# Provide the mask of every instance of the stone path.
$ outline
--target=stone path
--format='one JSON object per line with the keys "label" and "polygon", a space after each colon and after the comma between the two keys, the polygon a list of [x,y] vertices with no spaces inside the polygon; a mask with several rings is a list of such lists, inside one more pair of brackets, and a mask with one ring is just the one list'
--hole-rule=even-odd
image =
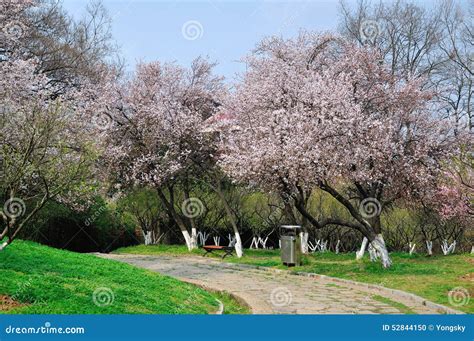
{"label": "stone path", "polygon": [[[255,314],[400,314],[404,312],[377,296],[381,294],[363,287],[346,286],[340,283],[334,284],[331,279],[311,278],[280,273],[274,273],[260,269],[242,267],[202,257],[143,256],[135,255],[123,255],[101,254],[101,257],[117,260],[164,274],[192,283],[205,286],[212,289],[227,291],[245,300]],[[399,301],[416,313],[433,314],[439,313],[436,309],[425,306],[419,303],[400,299]],[[398,301],[390,296],[391,301]]]}

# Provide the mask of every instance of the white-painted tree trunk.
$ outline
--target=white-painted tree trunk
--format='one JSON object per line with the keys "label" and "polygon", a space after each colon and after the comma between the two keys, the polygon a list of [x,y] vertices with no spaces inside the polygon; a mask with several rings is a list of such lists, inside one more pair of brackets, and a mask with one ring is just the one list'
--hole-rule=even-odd
{"label": "white-painted tree trunk", "polygon": [[183,230],[181,231],[185,240],[186,245],[189,251],[191,251],[193,249],[192,244],[191,237],[188,231],[187,230]]}
{"label": "white-painted tree trunk", "polygon": [[[225,196],[222,191],[221,184],[222,179],[218,178],[217,181],[217,185],[214,189],[220,198],[224,206],[226,212],[231,222],[231,223],[235,237],[235,248],[238,258],[242,257],[243,253],[243,248],[241,239],[240,234],[238,229],[235,215],[229,205],[227,201]],[[255,246],[258,248],[258,245]]]}
{"label": "white-painted tree trunk", "polygon": [[339,241],[338,239],[335,247],[335,253],[338,254],[339,254],[340,239]]}
{"label": "white-painted tree trunk", "polygon": [[432,248],[433,248],[433,244],[432,241],[428,241],[427,239],[426,243],[427,251],[429,256],[433,255]]}
{"label": "white-painted tree trunk", "polygon": [[471,251],[471,252],[469,253],[474,254],[474,246],[472,246]]}
{"label": "white-painted tree trunk", "polygon": [[154,231],[146,231],[148,232],[143,232],[143,238],[145,242],[145,245],[158,245],[163,237],[167,234],[165,233],[163,233],[159,235]]}
{"label": "white-painted tree trunk", "polygon": [[309,233],[304,231],[300,232],[301,247],[301,251],[303,254],[307,254],[308,252],[308,243]]}
{"label": "white-painted tree trunk", "polygon": [[414,252],[416,247],[416,243],[411,243],[410,241],[409,246],[409,253],[411,256]]}
{"label": "white-painted tree trunk", "polygon": [[8,242],[4,242],[4,243],[0,245],[0,251],[2,251],[8,246]]}
{"label": "white-painted tree trunk", "polygon": [[214,238],[213,236],[214,243],[216,246],[220,246],[220,238],[219,236],[215,236]]}
{"label": "white-painted tree trunk", "polygon": [[382,264],[384,268],[387,268],[391,266],[392,262],[389,256],[389,254],[384,241],[382,234],[378,234],[375,238],[371,243],[373,247],[378,253],[381,259]]}
{"label": "white-painted tree trunk", "polygon": [[259,248],[259,244],[258,239],[260,237],[256,238],[258,237],[253,237],[252,240],[250,247],[250,249],[257,249]]}
{"label": "white-painted tree trunk", "polygon": [[197,231],[197,229],[193,227],[191,230],[191,249],[193,249],[197,248],[198,244]]}
{"label": "white-painted tree trunk", "polygon": [[454,252],[456,245],[456,241],[455,241],[449,245],[447,240],[444,240],[441,246],[442,251],[444,255],[447,255]]}
{"label": "white-painted tree trunk", "polygon": [[209,237],[209,234],[206,232],[198,232],[198,245],[205,245]]}
{"label": "white-painted tree trunk", "polygon": [[229,241],[228,246],[234,246],[236,242],[236,240],[234,236],[233,238],[231,234],[228,234],[228,239]]}
{"label": "white-painted tree trunk", "polygon": [[265,239],[258,237],[258,241],[264,250],[265,249],[267,248],[268,235]]}
{"label": "white-painted tree trunk", "polygon": [[356,259],[358,260],[363,258],[368,242],[368,240],[365,236],[362,241],[360,250],[356,252]]}
{"label": "white-painted tree trunk", "polygon": [[370,261],[373,262],[377,261],[379,257],[378,254],[377,250],[373,247],[372,243],[369,243],[369,245],[367,249],[369,254]]}
{"label": "white-painted tree trunk", "polygon": [[320,246],[320,252],[326,252],[327,250],[328,241],[321,241]]}
{"label": "white-painted tree trunk", "polygon": [[145,231],[147,232],[143,232],[144,237],[144,241],[145,245],[151,245],[152,243],[152,235],[151,237],[152,232],[150,231]]}
{"label": "white-painted tree trunk", "polygon": [[243,250],[241,238],[239,233],[237,231],[235,234],[235,250],[238,258],[241,258],[243,255]]}
{"label": "white-painted tree trunk", "polygon": [[144,240],[145,245],[154,245],[159,244],[159,243],[161,239],[165,234],[164,233],[158,236],[155,232],[156,231],[145,231],[147,232],[143,232]]}

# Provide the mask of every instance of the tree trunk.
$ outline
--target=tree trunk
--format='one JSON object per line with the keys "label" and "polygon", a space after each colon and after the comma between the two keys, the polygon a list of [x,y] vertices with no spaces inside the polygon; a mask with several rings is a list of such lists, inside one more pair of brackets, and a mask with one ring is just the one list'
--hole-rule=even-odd
{"label": "tree trunk", "polygon": [[180,229],[185,240],[186,245],[189,251],[193,250],[192,240],[186,225],[179,215],[176,212],[174,208],[173,203],[168,201],[162,190],[158,188],[157,191],[159,197],[162,202],[166,208],[166,210],[170,218],[170,219],[174,220]]}
{"label": "tree trunk", "polygon": [[[6,241],[0,245],[0,251],[1,251],[11,244],[25,225],[36,215],[39,210],[41,210],[46,203],[51,197],[49,191],[48,191],[37,204],[31,212],[17,224],[16,221],[17,221],[15,216],[10,218],[4,212],[0,210],[0,216],[5,223],[6,226],[4,230],[0,235],[0,242],[3,238],[7,237]],[[15,198],[14,192],[10,196],[11,199]]]}
{"label": "tree trunk", "polygon": [[193,226],[191,230],[191,241],[190,239],[191,245],[191,249],[193,249],[197,248],[198,243],[197,242],[197,229]]}
{"label": "tree trunk", "polygon": [[237,225],[235,216],[226,199],[222,191],[221,185],[221,181],[218,177],[218,179],[216,179],[216,185],[215,190],[224,206],[224,208],[231,223],[236,240],[236,241],[235,245],[234,245],[237,257],[240,258],[243,256],[243,248],[239,231]]}
{"label": "tree trunk", "polygon": [[[306,217],[302,215],[301,221],[302,231],[300,234],[301,244],[301,251],[304,255],[309,253],[309,248],[308,244],[309,234],[307,226],[308,221]],[[307,204],[307,198],[305,198],[305,208]]]}
{"label": "tree trunk", "polygon": [[144,231],[143,233],[144,239],[144,243],[146,246],[151,244],[151,232],[149,231]]}
{"label": "tree trunk", "polygon": [[365,237],[364,237],[362,242],[360,250],[357,252],[356,253],[356,260],[362,259],[364,255],[368,242],[368,239]]}
{"label": "tree trunk", "polygon": [[382,264],[384,268],[388,268],[391,266],[392,262],[389,256],[389,254],[384,241],[382,234],[377,234],[374,239],[374,240],[370,241],[375,250],[377,250],[377,251],[380,256]]}
{"label": "tree trunk", "polygon": [[[197,248],[197,230],[194,218],[192,217],[188,217],[191,227],[191,238],[190,236],[191,249],[193,249]],[[185,179],[184,184],[184,192],[185,200],[190,200],[190,193],[189,188],[188,181],[189,180]]]}
{"label": "tree trunk", "polygon": [[285,198],[283,195],[282,197],[284,204],[284,214],[286,217],[287,222],[291,225],[297,225],[298,223],[293,211],[292,207]]}
{"label": "tree trunk", "polygon": [[368,248],[368,250],[371,263],[377,261],[379,257],[379,253],[378,252],[370,242]]}
{"label": "tree trunk", "polygon": [[384,268],[388,268],[391,266],[392,262],[389,256],[384,239],[382,234],[381,225],[380,215],[376,215],[376,216],[370,219],[370,224],[373,228],[375,235],[370,241],[373,247],[378,253],[380,256],[382,264]]}
{"label": "tree trunk", "polygon": [[192,245],[192,241],[191,237],[189,233],[186,229],[181,229],[182,234],[185,240],[186,246],[188,247],[188,251],[192,251],[193,249]]}
{"label": "tree trunk", "polygon": [[0,247],[0,251],[2,251],[8,246],[8,242],[5,242],[1,244]]}
{"label": "tree trunk", "polygon": [[429,256],[432,256],[433,255],[432,248],[433,244],[432,241],[430,241],[426,240],[427,251]]}
{"label": "tree trunk", "polygon": [[235,247],[236,253],[238,258],[241,258],[243,255],[243,250],[241,238],[239,232],[235,232],[235,239],[236,237]]}
{"label": "tree trunk", "polygon": [[309,233],[306,231],[302,231],[301,233],[300,231],[301,247],[301,251],[303,254],[307,254],[309,252],[308,249],[308,243]]}

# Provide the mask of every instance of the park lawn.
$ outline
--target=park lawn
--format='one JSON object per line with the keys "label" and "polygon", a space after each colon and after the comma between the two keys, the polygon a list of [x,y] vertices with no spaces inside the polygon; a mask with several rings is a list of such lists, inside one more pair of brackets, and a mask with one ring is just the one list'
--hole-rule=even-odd
{"label": "park lawn", "polygon": [[[172,278],[116,261],[99,258],[92,255],[82,254],[51,248],[27,241],[17,240],[0,253],[0,313],[15,314],[207,314],[216,312],[219,305],[216,298],[224,303],[226,313],[248,313],[248,308],[244,307],[228,295],[209,292],[193,285],[182,282]],[[96,290],[105,294],[96,296],[99,303],[112,302],[108,305],[100,306],[94,303],[93,297]],[[111,297],[109,289],[113,294],[113,301]]]}
{"label": "park lawn", "polygon": [[[376,284],[413,293],[432,301],[441,304],[469,313],[474,313],[474,256],[469,254],[457,254],[445,256],[439,255],[428,257],[416,254],[412,255],[405,253],[390,253],[394,264],[388,269],[383,269],[379,263],[370,262],[367,255],[363,260],[357,261],[354,253],[338,254],[328,252],[326,253],[317,253],[305,256],[302,266],[290,268],[290,271],[298,271],[316,273],[335,277]],[[280,261],[279,250],[246,250],[244,255],[240,260],[236,257],[226,257],[224,261],[228,262],[255,265],[264,267],[285,268]],[[141,245],[133,247],[123,248],[114,251],[118,253],[145,254],[189,255],[185,246],[148,246]],[[469,303],[459,306],[450,305],[448,298],[449,291],[458,287],[466,289],[470,294]],[[202,254],[203,250],[193,250],[193,254],[198,255]],[[210,255],[216,259],[220,258]]]}

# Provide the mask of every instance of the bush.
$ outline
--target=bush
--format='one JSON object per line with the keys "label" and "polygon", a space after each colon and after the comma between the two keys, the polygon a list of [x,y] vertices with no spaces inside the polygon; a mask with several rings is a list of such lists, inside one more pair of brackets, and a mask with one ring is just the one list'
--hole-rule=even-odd
{"label": "bush", "polygon": [[108,252],[118,247],[134,245],[140,243],[135,234],[135,226],[132,221],[125,219],[117,211],[112,205],[108,205],[102,198],[97,197],[91,207],[84,212],[77,212],[62,204],[54,201],[48,203],[38,214],[25,228],[20,234],[20,238],[34,241],[54,247],[79,252]]}

